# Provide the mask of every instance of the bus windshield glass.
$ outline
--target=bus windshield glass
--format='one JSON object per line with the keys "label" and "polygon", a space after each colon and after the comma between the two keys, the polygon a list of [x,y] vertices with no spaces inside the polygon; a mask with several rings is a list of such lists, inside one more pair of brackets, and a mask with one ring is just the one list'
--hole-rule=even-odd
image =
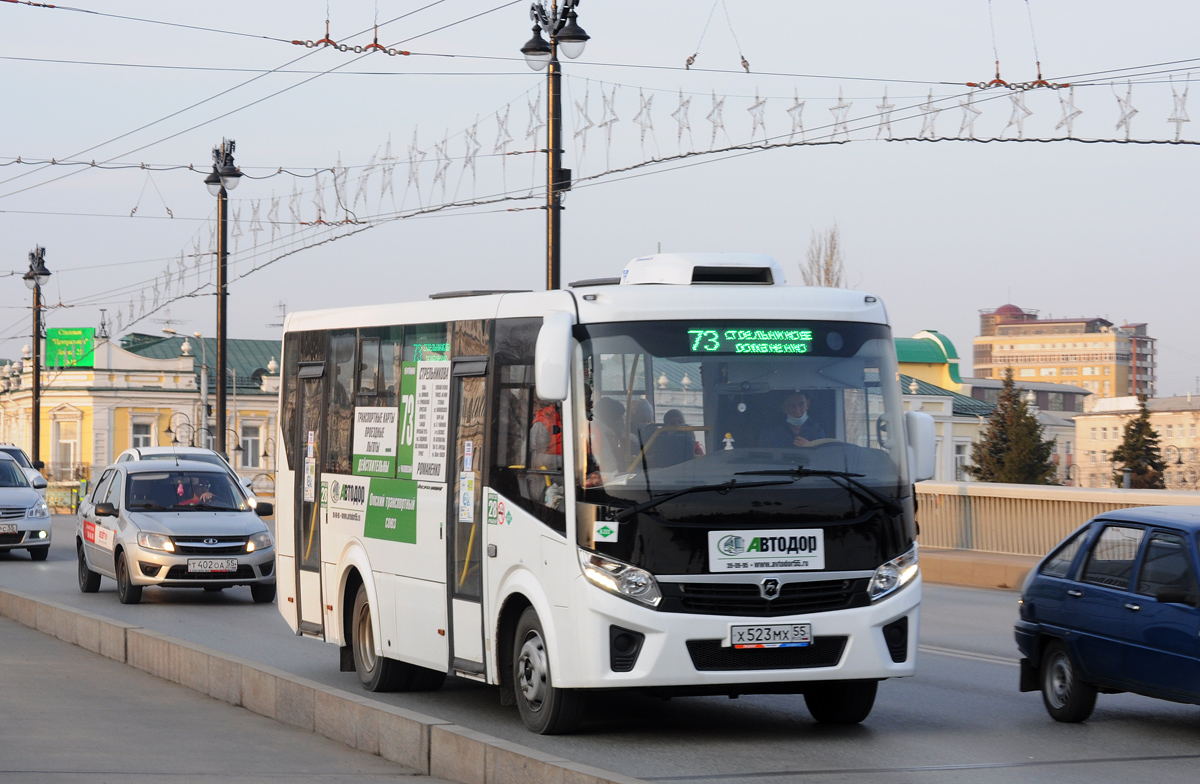
{"label": "bus windshield glass", "polygon": [[[631,507],[691,488],[735,482],[731,489],[694,492],[654,507],[653,515],[669,519],[680,509],[749,514],[755,511],[832,519],[853,517],[888,500],[909,495],[897,366],[891,332],[885,325],[826,321],[701,320],[616,323],[580,326],[576,405],[579,497],[586,502]],[[737,484],[772,483],[738,490]],[[820,472],[849,473],[849,479]]]}

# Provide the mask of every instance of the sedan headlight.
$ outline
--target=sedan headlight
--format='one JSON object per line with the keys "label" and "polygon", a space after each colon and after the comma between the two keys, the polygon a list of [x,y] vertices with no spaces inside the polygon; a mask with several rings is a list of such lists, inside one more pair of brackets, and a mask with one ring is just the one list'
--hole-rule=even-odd
{"label": "sedan headlight", "polygon": [[578,554],[583,574],[590,582],[603,589],[620,596],[654,607],[661,601],[662,595],[656,581],[651,573],[639,568],[600,554],[579,549]]}
{"label": "sedan headlight", "polygon": [[162,534],[146,532],[139,532],[137,536],[138,545],[144,548],[169,552],[175,552],[176,550],[174,543],[170,537]]}
{"label": "sedan headlight", "polygon": [[270,532],[264,531],[252,535],[247,542],[246,549],[247,553],[270,548],[273,544]]}
{"label": "sedan headlight", "polygon": [[26,517],[30,518],[49,518],[50,514],[46,502],[39,499],[35,504],[27,509]]}
{"label": "sedan headlight", "polygon": [[913,580],[919,573],[917,546],[914,542],[913,547],[905,553],[877,568],[869,583],[868,591],[871,601],[879,599],[899,589]]}

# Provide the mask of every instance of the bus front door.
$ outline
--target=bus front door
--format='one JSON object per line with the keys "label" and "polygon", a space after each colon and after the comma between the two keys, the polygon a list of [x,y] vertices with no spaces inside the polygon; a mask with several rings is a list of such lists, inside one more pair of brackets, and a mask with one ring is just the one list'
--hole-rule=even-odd
{"label": "bus front door", "polygon": [[298,444],[296,453],[301,456],[299,469],[296,473],[295,508],[297,512],[295,553],[297,598],[299,610],[299,630],[302,634],[323,636],[322,588],[321,581],[321,535],[320,516],[321,502],[320,466],[323,439],[324,363],[301,363],[298,369],[298,408],[300,422],[297,431]]}
{"label": "bus front door", "polygon": [[454,361],[452,368],[452,394],[454,419],[452,491],[449,498],[448,525],[451,540],[449,549],[451,634],[450,643],[452,670],[468,676],[485,677],[483,606],[482,602],[484,537],[481,504],[484,456],[485,414],[487,407],[486,360],[466,358]]}

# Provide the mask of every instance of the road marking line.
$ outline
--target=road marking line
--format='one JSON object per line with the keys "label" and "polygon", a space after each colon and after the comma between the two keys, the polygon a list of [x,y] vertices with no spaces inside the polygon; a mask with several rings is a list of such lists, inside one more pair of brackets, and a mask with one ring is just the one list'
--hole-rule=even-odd
{"label": "road marking line", "polygon": [[924,645],[918,645],[919,652],[938,655],[1012,666],[1020,666],[1020,660],[1016,658],[998,656],[955,649]]}

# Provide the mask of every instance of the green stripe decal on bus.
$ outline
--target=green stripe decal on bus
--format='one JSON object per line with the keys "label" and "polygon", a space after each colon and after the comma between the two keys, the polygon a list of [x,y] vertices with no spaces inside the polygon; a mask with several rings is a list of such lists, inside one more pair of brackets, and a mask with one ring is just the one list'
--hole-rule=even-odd
{"label": "green stripe decal on bus", "polygon": [[413,452],[415,440],[415,430],[417,367],[417,362],[403,362],[401,370],[400,391],[400,408],[399,437],[397,451],[397,469],[395,475],[399,478],[413,478]]}
{"label": "green stripe decal on bus", "polygon": [[412,544],[416,544],[417,523],[416,516],[417,481],[371,478],[368,492],[364,531],[365,537]]}

